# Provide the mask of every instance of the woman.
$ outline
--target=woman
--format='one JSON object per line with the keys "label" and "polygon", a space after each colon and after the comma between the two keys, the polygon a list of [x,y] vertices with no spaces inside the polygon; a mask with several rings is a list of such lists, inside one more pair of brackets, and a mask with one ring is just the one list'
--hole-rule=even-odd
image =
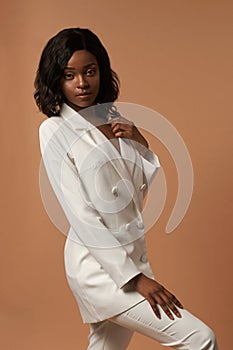
{"label": "woman", "polygon": [[116,73],[111,69],[108,54],[97,36],[87,29],[71,28],[63,30],[50,39],[43,51],[40,61],[35,82],[35,100],[40,110],[49,117],[40,126],[40,143],[43,160],[49,179],[56,195],[70,223],[70,228],[66,242],[64,254],[67,280],[79,306],[83,321],[90,324],[89,350],[122,350],[127,348],[134,331],[141,333],[175,349],[210,350],[218,349],[214,334],[210,328],[183,308],[179,300],[155,279],[146,255],[142,209],[142,202],[148,187],[160,165],[158,158],[149,148],[147,141],[133,123],[120,116],[113,104],[119,94],[119,82]]}

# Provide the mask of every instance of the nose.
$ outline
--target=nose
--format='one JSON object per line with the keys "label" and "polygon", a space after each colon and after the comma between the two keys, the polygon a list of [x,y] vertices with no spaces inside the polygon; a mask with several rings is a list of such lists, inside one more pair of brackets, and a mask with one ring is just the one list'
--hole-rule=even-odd
{"label": "nose", "polygon": [[87,87],[88,85],[88,83],[83,75],[82,76],[81,74],[77,76],[77,79],[76,84],[77,88],[79,88],[83,89]]}

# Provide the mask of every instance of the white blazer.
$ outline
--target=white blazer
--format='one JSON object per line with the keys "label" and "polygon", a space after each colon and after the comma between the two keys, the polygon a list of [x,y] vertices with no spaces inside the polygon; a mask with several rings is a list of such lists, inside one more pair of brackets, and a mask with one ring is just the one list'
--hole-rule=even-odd
{"label": "white blazer", "polygon": [[149,277],[154,278],[147,258],[142,215],[142,203],[146,188],[153,178],[160,165],[158,158],[153,152],[148,151],[144,157],[134,148],[128,139],[119,138],[120,153],[100,130],[91,124],[83,117],[67,105],[63,103],[60,116],[48,118],[40,124],[39,133],[40,146],[44,164],[49,180],[69,222],[70,227],[64,250],[64,261],[67,280],[78,304],[84,322],[90,323],[104,320],[126,310],[144,299],[133,287],[129,282],[133,277],[142,272]]}

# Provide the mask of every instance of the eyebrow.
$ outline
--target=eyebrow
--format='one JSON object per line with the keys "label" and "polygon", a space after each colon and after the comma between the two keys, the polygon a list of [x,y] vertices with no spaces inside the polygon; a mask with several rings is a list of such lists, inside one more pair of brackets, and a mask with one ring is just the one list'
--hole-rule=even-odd
{"label": "eyebrow", "polygon": [[[84,69],[94,65],[96,66],[98,64],[94,63],[90,63],[88,64],[83,67]],[[75,70],[75,68],[73,67],[68,67],[68,66],[64,68],[67,70]]]}

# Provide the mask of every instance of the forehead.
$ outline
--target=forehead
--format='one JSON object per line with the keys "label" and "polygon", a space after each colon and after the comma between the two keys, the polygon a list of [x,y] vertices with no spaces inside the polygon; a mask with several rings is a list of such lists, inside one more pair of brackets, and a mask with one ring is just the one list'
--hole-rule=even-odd
{"label": "forehead", "polygon": [[75,51],[67,63],[66,67],[74,67],[76,68],[81,67],[79,68],[92,64],[90,63],[97,64],[97,60],[95,56],[93,54],[86,50],[78,50],[76,51]]}

